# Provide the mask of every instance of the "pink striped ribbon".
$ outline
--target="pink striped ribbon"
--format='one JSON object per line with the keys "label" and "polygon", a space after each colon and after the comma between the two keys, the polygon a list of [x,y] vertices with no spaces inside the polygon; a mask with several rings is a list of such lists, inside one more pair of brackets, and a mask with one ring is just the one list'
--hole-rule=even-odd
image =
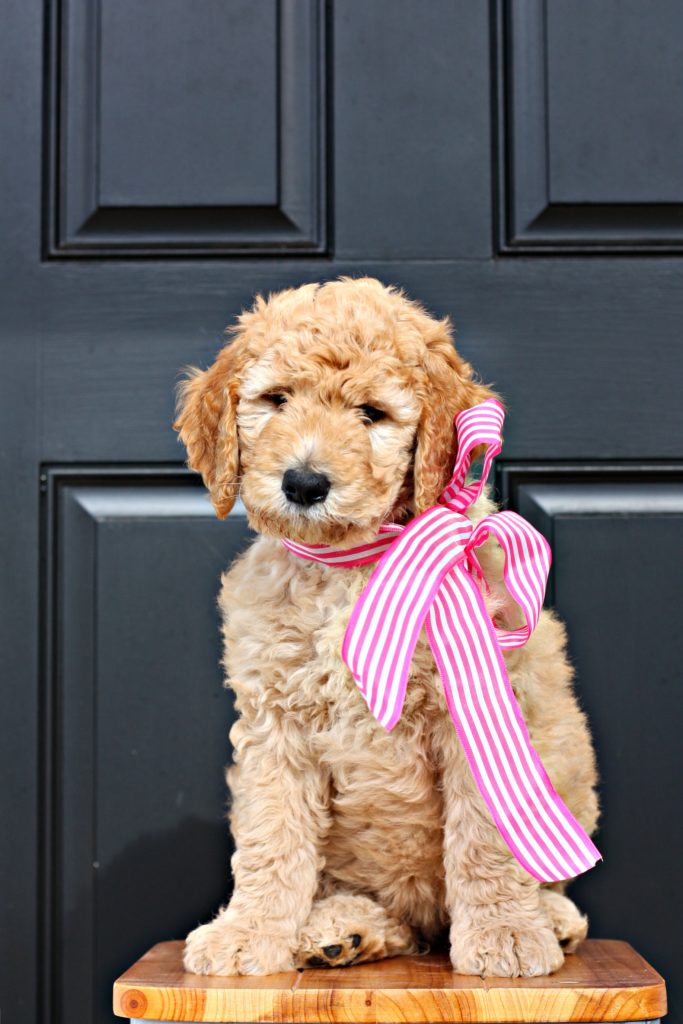
{"label": "pink striped ribbon", "polygon": [[[507,674],[501,651],[522,647],[535,627],[541,611],[551,557],[547,541],[515,512],[505,511],[487,516],[474,527],[464,513],[481,493],[494,458],[500,451],[504,412],[499,402],[491,399],[460,413],[455,420],[459,451],[451,480],[436,504],[404,526],[384,524],[374,540],[345,550],[284,540],[285,547],[297,556],[338,567],[378,563],[352,612],[341,651],[373,715],[387,731],[393,729],[402,711],[413,652],[423,625],[444,687],[448,708],[479,789],[500,832],[515,857],[532,876],[547,883],[580,875],[600,859],[599,851],[555,791],[534,748]],[[492,534],[504,551],[504,579],[509,592],[524,613],[525,626],[514,630],[498,629],[490,618],[475,576],[483,578],[474,551]],[[474,447],[486,446],[481,479],[465,485]]]}

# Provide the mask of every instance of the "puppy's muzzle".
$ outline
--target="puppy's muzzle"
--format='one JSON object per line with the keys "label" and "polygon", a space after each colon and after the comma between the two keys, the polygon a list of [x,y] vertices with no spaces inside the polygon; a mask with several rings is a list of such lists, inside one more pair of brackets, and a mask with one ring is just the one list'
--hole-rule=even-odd
{"label": "puppy's muzzle", "polygon": [[289,469],[283,474],[282,490],[288,500],[292,503],[307,507],[323,502],[327,496],[331,486],[330,481],[325,474],[305,469]]}

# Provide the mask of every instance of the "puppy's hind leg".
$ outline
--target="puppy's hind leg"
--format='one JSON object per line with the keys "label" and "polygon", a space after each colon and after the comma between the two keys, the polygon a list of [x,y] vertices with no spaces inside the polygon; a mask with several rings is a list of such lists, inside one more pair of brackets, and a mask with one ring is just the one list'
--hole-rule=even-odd
{"label": "puppy's hind leg", "polygon": [[316,901],[306,922],[300,931],[298,948],[294,958],[296,967],[339,967],[401,955],[415,954],[426,951],[413,929],[388,913],[382,906],[366,896],[344,893],[336,893]]}
{"label": "puppy's hind leg", "polygon": [[551,925],[556,936],[565,953],[573,953],[581,942],[585,939],[588,931],[588,918],[581,913],[572,900],[559,892],[548,888],[540,888],[540,900],[541,908],[550,920]]}

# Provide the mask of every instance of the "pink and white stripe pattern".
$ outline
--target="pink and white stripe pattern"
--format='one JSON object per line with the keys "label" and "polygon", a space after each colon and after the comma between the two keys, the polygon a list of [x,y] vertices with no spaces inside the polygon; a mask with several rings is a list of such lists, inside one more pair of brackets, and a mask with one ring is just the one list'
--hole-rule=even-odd
{"label": "pink and white stripe pattern", "polygon": [[[345,550],[284,540],[285,546],[297,556],[340,567],[379,562],[351,614],[341,652],[375,718],[389,731],[399,720],[405,697],[413,651],[423,625],[443,684],[448,708],[479,789],[500,832],[515,857],[532,876],[546,882],[571,878],[591,868],[600,857],[599,851],[555,791],[532,744],[506,671],[502,651],[522,646],[528,640],[540,615],[551,558],[547,541],[519,515],[508,511],[492,514],[474,526],[464,513],[481,493],[494,457],[500,452],[504,412],[493,398],[460,413],[455,419],[459,448],[453,474],[438,503],[404,526],[384,525],[373,541]],[[525,616],[524,627],[503,631],[492,623],[474,576],[482,576],[474,550],[493,534],[505,553],[504,582]],[[465,485],[475,447],[485,446],[482,476],[478,481]]]}

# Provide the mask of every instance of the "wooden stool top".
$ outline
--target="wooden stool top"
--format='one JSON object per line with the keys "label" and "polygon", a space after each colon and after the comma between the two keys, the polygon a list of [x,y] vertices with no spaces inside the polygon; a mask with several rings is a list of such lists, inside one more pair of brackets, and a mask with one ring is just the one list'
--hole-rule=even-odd
{"label": "wooden stool top", "polygon": [[141,1020],[223,1022],[293,1022],[299,1024],[436,1024],[455,1022],[490,1024],[514,1022],[605,1022],[653,1020],[666,1013],[665,982],[649,964],[624,941],[586,940],[557,973],[548,977],[525,979],[481,978],[455,974],[444,951],[420,957],[403,957],[348,968],[306,970],[259,977],[206,977],[184,973],[181,961],[182,942],[158,943],[114,984],[114,1011],[117,1015]]}

